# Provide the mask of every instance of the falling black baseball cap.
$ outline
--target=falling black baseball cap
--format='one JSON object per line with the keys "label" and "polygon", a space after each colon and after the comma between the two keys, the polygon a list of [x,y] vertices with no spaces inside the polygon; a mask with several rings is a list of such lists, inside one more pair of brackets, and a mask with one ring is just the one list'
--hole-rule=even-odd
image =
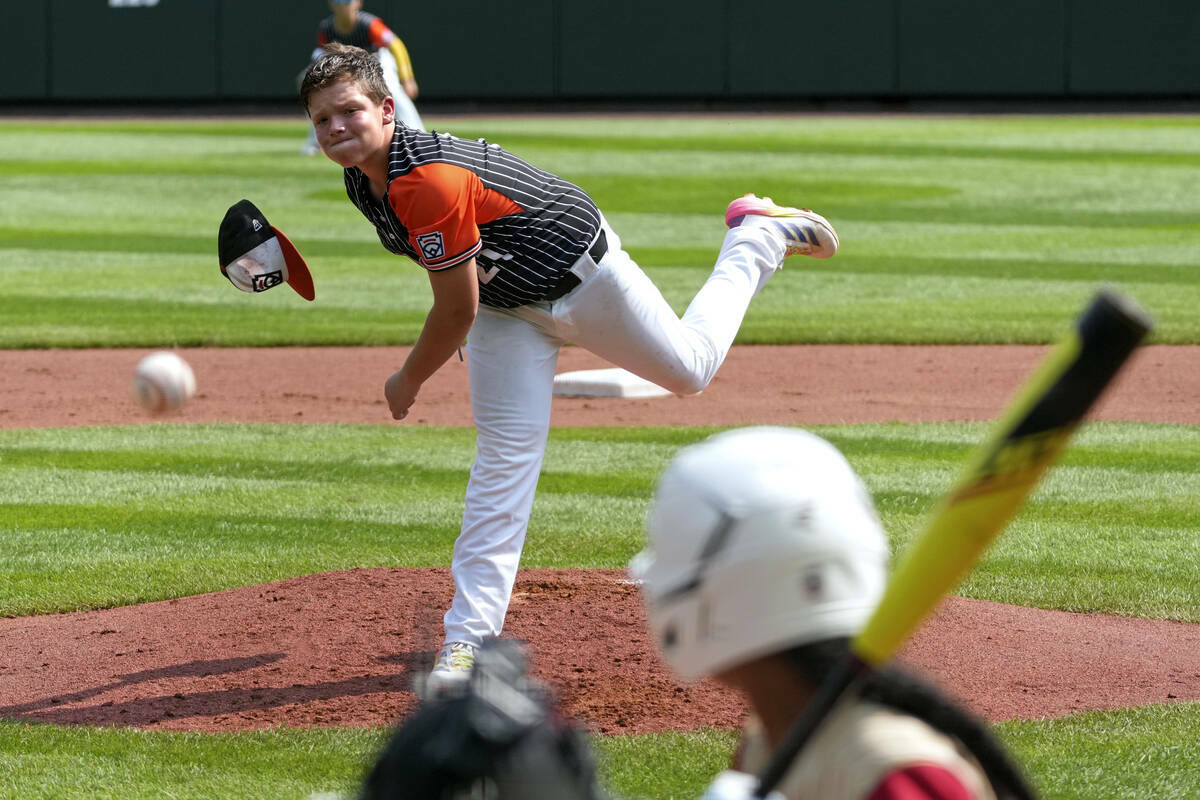
{"label": "falling black baseball cap", "polygon": [[221,271],[235,287],[246,292],[261,292],[286,282],[302,297],[310,301],[314,300],[315,294],[311,273],[299,252],[283,233],[269,224],[260,210],[248,200],[243,199],[228,209],[219,229],[218,244]]}

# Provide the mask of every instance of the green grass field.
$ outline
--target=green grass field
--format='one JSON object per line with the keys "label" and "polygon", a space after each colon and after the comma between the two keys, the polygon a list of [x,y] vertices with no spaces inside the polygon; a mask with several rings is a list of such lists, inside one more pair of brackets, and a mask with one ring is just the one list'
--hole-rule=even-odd
{"label": "green grass field", "polygon": [[[1200,248],[1200,121],[1187,117],[894,118],[868,117],[462,120],[435,121],[463,136],[485,136],[577,182],[592,193],[630,250],[680,311],[706,275],[723,235],[723,211],[729,200],[749,190],[819,210],[837,226],[844,248],[832,262],[793,260],[757,301],[740,335],[743,342],[1047,342],[1059,336],[1065,320],[1100,283],[1118,283],[1156,312],[1158,342],[1200,341],[1200,283],[1195,276]],[[411,343],[428,308],[428,284],[418,267],[382,252],[371,228],[345,199],[340,170],[322,157],[298,157],[304,131],[299,120],[269,123],[175,122],[6,123],[0,129],[0,173],[6,201],[0,215],[1,347],[133,345]],[[247,196],[307,254],[320,298],[314,305],[282,292],[255,297],[252,306],[217,274],[215,233],[226,207]]]}
{"label": "green grass field", "polygon": [[[637,259],[680,310],[704,278],[721,239],[724,204],[747,190],[817,209],[835,223],[844,246],[831,263],[792,259],[750,309],[739,342],[750,343],[860,342],[1041,343],[1056,341],[1097,286],[1116,283],[1153,312],[1158,343],[1200,343],[1200,119],[1190,117],[834,116],[660,117],[435,118],[437,129],[492,140],[588,188]],[[412,343],[428,308],[428,285],[417,266],[382,252],[370,227],[342,196],[340,171],[324,159],[301,157],[302,121],[0,122],[0,348]],[[473,448],[471,430],[392,426],[149,425],[128,427],[0,431],[0,616],[110,607],[353,566],[446,566]],[[1199,623],[1200,431],[1196,426],[1107,423],[1089,425],[959,593],[1008,603]],[[313,792],[351,792],[384,732],[335,729],[214,735],[66,728],[0,720],[0,798],[305,798]],[[676,449],[709,431],[658,429],[553,431],[523,565],[534,567],[623,567],[639,546],[645,505],[656,473]],[[1200,798],[1200,703],[999,725],[1046,798]],[[985,427],[963,424],[820,427],[844,451],[871,487],[897,552]],[[733,733],[704,731],[596,740],[608,784],[627,797],[694,798],[733,751]],[[284,291],[249,297],[231,288],[217,270],[216,229],[226,207],[246,196],[305,252],[316,279],[316,304]]]}
{"label": "green grass field", "polygon": [[[0,492],[12,530],[0,542],[0,563],[9,566],[0,593],[0,615],[11,616],[127,605],[355,566],[445,566],[456,533],[474,444],[473,430],[390,426],[148,425],[129,427],[0,431]],[[1017,519],[959,591],[967,596],[1019,605],[1200,622],[1194,567],[1200,560],[1200,478],[1191,466],[1200,462],[1200,431],[1184,426],[1094,422],[1081,433]],[[562,429],[552,432],[522,565],[533,568],[624,568],[641,544],[646,505],[657,474],[675,450],[711,432],[703,428]],[[986,432],[985,424],[894,424],[812,428],[841,447],[872,490],[895,553],[904,549],[921,516],[945,489],[969,450]]]}

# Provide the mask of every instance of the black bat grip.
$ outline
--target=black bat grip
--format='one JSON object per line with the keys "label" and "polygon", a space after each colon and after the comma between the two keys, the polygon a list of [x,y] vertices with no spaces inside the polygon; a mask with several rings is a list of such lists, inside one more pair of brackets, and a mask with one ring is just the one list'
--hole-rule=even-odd
{"label": "black bat grip", "polygon": [[1076,328],[1080,339],[1080,348],[1075,360],[1014,430],[1008,435],[1014,439],[1041,432],[1071,426],[1078,423],[1153,326],[1151,319],[1132,300],[1111,290],[1101,290],[1077,320]]}

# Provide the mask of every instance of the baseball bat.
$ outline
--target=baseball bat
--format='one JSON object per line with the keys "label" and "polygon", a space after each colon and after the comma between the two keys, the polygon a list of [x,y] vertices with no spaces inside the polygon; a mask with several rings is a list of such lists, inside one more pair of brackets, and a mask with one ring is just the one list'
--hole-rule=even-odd
{"label": "baseball bat", "polygon": [[1150,318],[1131,300],[1111,290],[1101,290],[1081,315],[1074,328],[1049,354],[1019,392],[988,437],[970,455],[961,474],[931,512],[917,538],[899,562],[875,611],[851,642],[849,659],[828,675],[760,773],[755,797],[764,798],[777,786],[790,765],[836,703],[860,676],[888,661],[946,593],[955,587],[1007,524],[1060,453],[1086,413],[1152,327]]}

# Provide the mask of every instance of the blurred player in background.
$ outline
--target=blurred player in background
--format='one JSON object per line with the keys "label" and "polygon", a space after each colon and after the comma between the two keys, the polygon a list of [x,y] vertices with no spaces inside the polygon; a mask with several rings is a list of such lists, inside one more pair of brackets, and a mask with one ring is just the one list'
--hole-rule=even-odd
{"label": "blurred player in background", "polygon": [[[410,128],[423,130],[423,123],[413,102],[417,98],[419,91],[408,52],[402,40],[378,17],[362,10],[362,0],[330,0],[331,14],[319,24],[317,34],[318,47],[312,53],[312,60],[319,58],[327,45],[334,42],[356,46],[373,53],[380,61],[388,88],[395,102],[397,120]],[[302,150],[303,154],[314,155],[321,152],[314,133],[310,131],[308,139]]]}
{"label": "blurred player in background", "polygon": [[[795,428],[748,428],[721,433],[681,451],[662,474],[647,521],[649,545],[631,564],[631,575],[641,582],[652,635],[667,662],[686,680],[710,677],[745,694],[752,708],[733,769],[718,775],[703,800],[750,798],[758,785],[754,774],[763,768],[826,675],[847,660],[850,641],[875,609],[887,580],[888,545],[867,490],[842,454],[826,440]],[[985,725],[931,687],[897,668],[887,668],[869,676],[839,704],[792,763],[772,798],[838,800],[985,800],[1034,797],[1032,791]]]}
{"label": "blurred player in background", "polygon": [[791,254],[827,258],[835,254],[839,240],[826,219],[810,211],[780,206],[751,194],[734,200],[725,211],[726,234],[712,272],[681,319],[621,245],[621,240],[583,189],[485,141],[421,132],[394,123],[394,108],[382,82],[379,64],[362,49],[334,44],[309,67],[300,91],[324,154],[343,168],[348,197],[371,223],[386,250],[412,259],[426,269],[434,301],[423,327],[402,368],[385,381],[384,392],[394,419],[406,418],[424,383],[466,342],[471,401],[477,436],[476,456],[467,487],[463,520],[451,563],[456,595],[444,619],[445,643],[428,681],[432,689],[466,680],[480,643],[501,632],[521,555],[549,431],[554,379],[559,348],[569,341],[678,395],[696,394],[706,388],[727,355],[751,300]]}

